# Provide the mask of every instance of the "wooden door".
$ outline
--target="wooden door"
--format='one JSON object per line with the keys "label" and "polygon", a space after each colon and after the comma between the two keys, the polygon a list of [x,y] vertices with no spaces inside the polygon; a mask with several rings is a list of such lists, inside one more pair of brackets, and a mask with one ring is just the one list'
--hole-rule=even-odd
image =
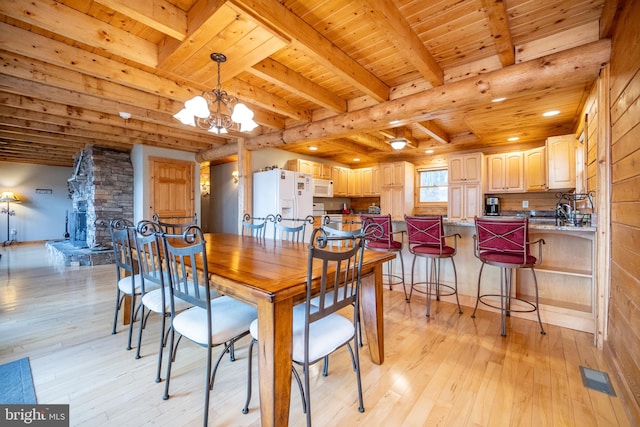
{"label": "wooden door", "polygon": [[195,197],[194,190],[194,163],[190,162],[170,159],[149,157],[150,183],[150,196],[149,219],[156,212],[160,217],[177,216],[193,216],[195,212],[195,208],[194,201]]}

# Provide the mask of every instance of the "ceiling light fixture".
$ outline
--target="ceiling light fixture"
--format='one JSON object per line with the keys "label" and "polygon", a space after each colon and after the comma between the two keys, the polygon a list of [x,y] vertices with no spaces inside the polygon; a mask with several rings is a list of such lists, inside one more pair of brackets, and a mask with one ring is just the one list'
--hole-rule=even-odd
{"label": "ceiling light fixture", "polygon": [[316,146],[310,146],[309,149],[311,151],[317,151],[318,149],[318,147]]}
{"label": "ceiling light fixture", "polygon": [[243,132],[250,132],[259,125],[253,120],[253,112],[235,97],[231,96],[221,88],[221,63],[226,61],[226,55],[219,53],[211,53],[210,58],[217,63],[217,87],[185,102],[185,108],[173,116],[186,125],[194,126],[218,134],[227,133],[228,130],[237,130]]}
{"label": "ceiling light fixture", "polygon": [[433,154],[434,152],[434,150],[432,149],[427,149],[426,151],[425,149],[425,154]]}
{"label": "ceiling light fixture", "polygon": [[512,142],[520,140],[519,139],[519,137],[510,137],[509,136],[508,141]]}
{"label": "ceiling light fixture", "polygon": [[548,117],[555,116],[561,113],[559,112],[561,111],[553,110],[551,111],[549,111],[542,114],[544,117]]}
{"label": "ceiling light fixture", "polygon": [[504,97],[498,97],[500,98],[496,98],[491,101],[495,103],[506,101],[505,100],[508,98]]}
{"label": "ceiling light fixture", "polygon": [[390,141],[390,145],[391,145],[393,149],[397,150],[401,150],[402,149],[406,146],[407,142],[406,139],[394,139]]}

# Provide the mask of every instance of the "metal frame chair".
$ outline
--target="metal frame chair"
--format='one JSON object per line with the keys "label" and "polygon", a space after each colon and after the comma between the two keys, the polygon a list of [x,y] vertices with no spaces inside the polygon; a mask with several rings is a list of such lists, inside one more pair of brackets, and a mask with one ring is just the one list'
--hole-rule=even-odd
{"label": "metal frame chair", "polygon": [[113,325],[112,334],[116,334],[118,313],[124,300],[127,296],[131,298],[131,306],[128,330],[127,350],[131,349],[131,341],[134,321],[140,307],[136,302],[137,297],[142,295],[143,287],[143,283],[144,279],[141,274],[136,273],[132,248],[135,244],[134,237],[131,235],[136,232],[133,223],[128,220],[120,218],[110,221],[109,227],[114,253],[116,269],[116,301]]}
{"label": "metal frame chair", "polygon": [[[325,359],[329,354],[346,345],[351,355],[358,389],[359,412],[364,412],[358,348],[359,340],[356,331],[360,308],[359,297],[361,278],[362,259],[364,251],[364,233],[348,237],[340,236],[330,237],[322,228],[316,228],[312,234],[309,246],[307,288],[305,303],[294,307],[292,359],[295,364],[302,366],[304,382],[300,377],[297,369],[293,368],[293,373],[303,397],[303,410],[306,414],[307,426],[311,426],[310,365]],[[247,413],[251,395],[251,354],[253,345],[258,339],[258,320],[251,323],[250,331],[254,339],[249,349],[249,378],[247,390],[247,399],[243,413]],[[337,312],[349,306],[353,306],[353,318],[349,320]],[[346,239],[353,240],[353,244],[332,246],[329,242]],[[319,289],[314,288],[314,276],[319,268],[322,273],[319,282]]]}
{"label": "metal frame chair", "polygon": [[183,233],[186,229],[193,225],[197,225],[197,213],[192,216],[172,216],[160,217],[156,212],[152,217],[153,221],[158,224],[162,231],[168,234],[179,234]]}
{"label": "metal frame chair", "polygon": [[[137,349],[135,358],[139,360],[142,342],[142,333],[147,324],[149,315],[154,312],[162,316],[161,324],[157,368],[155,381],[160,383],[163,351],[168,335],[166,320],[171,314],[169,289],[166,285],[168,281],[168,275],[163,266],[162,255],[162,248],[160,235],[162,231],[158,223],[146,220],[138,222],[135,235],[136,241],[136,249],[140,274],[142,275],[144,284],[141,294],[141,318],[139,329]],[[176,300],[176,311],[182,311],[193,306],[184,301]],[[153,288],[149,288],[148,284],[153,284]]]}
{"label": "metal frame chair", "polygon": [[[255,237],[264,239],[266,235],[266,226],[268,221],[275,223],[275,215],[270,214],[265,217],[253,217],[247,213],[245,213],[242,220],[241,225],[241,235]],[[263,221],[258,223],[255,221]]]}
{"label": "metal frame chair", "polygon": [[[257,318],[257,308],[227,296],[222,296],[212,299],[211,294],[204,235],[199,227],[193,225],[181,235],[161,234],[165,264],[169,280],[171,316],[170,341],[164,394],[163,399],[168,399],[172,367],[180,340],[184,337],[207,349],[206,376],[203,426],[207,426],[210,392],[214,386],[215,375],[221,360],[225,353],[230,352],[231,360],[235,360],[234,345],[237,341],[248,334],[251,322]],[[193,307],[178,313],[176,308],[178,298],[193,305]],[[223,350],[212,367],[212,349],[216,346],[224,346]],[[195,272],[195,265],[202,266],[202,272]],[[180,337],[176,342],[175,338],[177,333]]]}
{"label": "metal frame chair", "polygon": [[[275,215],[274,230],[274,239],[287,240],[285,241],[297,242],[304,241],[307,223],[313,225],[314,221],[314,217],[310,215],[303,219],[295,218],[284,218],[279,214]],[[289,221],[293,222],[294,226],[288,226],[281,224],[283,221]],[[294,225],[299,223],[301,225]]]}
{"label": "metal frame chair", "polygon": [[[405,222],[407,227],[408,245],[409,252],[414,255],[411,270],[411,287],[407,301],[409,303],[414,289],[418,292],[425,294],[426,298],[426,316],[430,317],[431,296],[435,295],[438,302],[441,296],[455,295],[459,313],[463,314],[459,301],[457,290],[457,273],[454,260],[457,250],[457,238],[461,238],[460,234],[445,235],[442,216],[428,216],[414,217],[405,215]],[[440,284],[440,259],[450,259],[453,267],[454,279],[453,285]],[[418,257],[426,258],[426,276],[424,282],[414,282],[414,276],[415,264]],[[448,246],[445,239],[449,237],[454,237],[454,246]],[[439,290],[443,287],[449,290],[444,293]],[[424,290],[415,286],[425,284]],[[435,286],[435,292],[431,289]]]}
{"label": "metal frame chair", "polygon": [[[361,215],[362,224],[364,229],[370,224],[378,224],[381,228],[381,232],[376,232],[371,236],[367,237],[365,245],[367,249],[378,251],[393,252],[396,254],[396,258],[400,259],[402,277],[393,273],[392,259],[387,264],[387,273],[383,274],[387,279],[390,291],[394,285],[402,284],[406,300],[407,296],[405,281],[405,272],[402,254],[404,230],[393,231],[393,226],[390,213],[386,215]],[[394,235],[400,235],[400,242],[394,239]]]}
{"label": "metal frame chair", "polygon": [[[501,335],[506,337],[506,316],[509,316],[511,311],[518,312],[532,312],[536,310],[541,334],[546,334],[543,327],[538,306],[538,286],[534,267],[540,265],[542,258],[542,245],[546,243],[541,239],[529,243],[528,224],[528,218],[492,219],[475,217],[474,254],[482,263],[478,279],[478,292],[475,306],[471,317],[475,318],[478,303],[482,303],[490,307],[501,310]],[[511,296],[511,290],[513,269],[530,268],[534,278],[535,298],[534,302]],[[482,272],[486,264],[501,268],[500,294],[481,294],[481,284]],[[538,244],[538,257],[531,256],[530,249],[533,244]],[[511,303],[514,299],[524,304],[526,308],[512,308]],[[499,307],[486,300],[490,297],[498,297],[500,301]]]}

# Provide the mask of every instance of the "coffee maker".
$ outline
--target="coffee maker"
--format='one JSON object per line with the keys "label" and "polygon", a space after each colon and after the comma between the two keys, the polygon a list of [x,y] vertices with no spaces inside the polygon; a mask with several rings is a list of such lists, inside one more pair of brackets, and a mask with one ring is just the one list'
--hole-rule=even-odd
{"label": "coffee maker", "polygon": [[485,215],[490,216],[499,216],[500,214],[500,201],[498,197],[486,197],[485,200]]}

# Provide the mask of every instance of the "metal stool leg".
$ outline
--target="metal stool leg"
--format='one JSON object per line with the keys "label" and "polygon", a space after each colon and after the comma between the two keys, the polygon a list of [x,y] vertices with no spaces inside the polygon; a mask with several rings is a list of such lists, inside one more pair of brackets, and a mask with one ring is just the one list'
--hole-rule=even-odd
{"label": "metal stool leg", "polygon": [[540,326],[541,331],[539,332],[544,335],[546,334],[546,333],[543,327],[543,325],[541,319],[539,308],[538,293],[538,286],[537,279],[534,268],[531,268],[532,273],[534,278],[535,292],[535,306],[538,319]]}

